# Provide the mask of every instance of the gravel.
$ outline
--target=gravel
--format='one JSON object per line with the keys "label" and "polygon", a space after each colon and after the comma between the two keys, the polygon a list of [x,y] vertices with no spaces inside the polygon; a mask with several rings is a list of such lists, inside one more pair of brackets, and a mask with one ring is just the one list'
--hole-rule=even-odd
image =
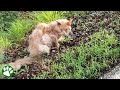
{"label": "gravel", "polygon": [[101,77],[99,78],[102,79],[120,79],[120,63],[111,70],[105,74]]}

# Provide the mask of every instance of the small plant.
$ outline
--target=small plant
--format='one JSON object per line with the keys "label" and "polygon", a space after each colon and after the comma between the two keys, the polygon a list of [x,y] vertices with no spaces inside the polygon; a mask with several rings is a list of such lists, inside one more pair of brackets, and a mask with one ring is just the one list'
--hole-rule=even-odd
{"label": "small plant", "polygon": [[63,41],[65,42],[69,42],[71,39],[72,38],[68,37],[65,36]]}
{"label": "small plant", "polygon": [[10,47],[11,43],[8,39],[8,37],[7,39],[8,34],[2,31],[0,33],[0,47],[5,48],[3,49],[8,49],[6,48]]}
{"label": "small plant", "polygon": [[53,72],[51,74],[45,73],[38,75],[39,76],[34,78],[46,78],[65,79],[83,79],[98,78],[101,74],[103,69],[111,67],[110,66],[110,65],[116,62],[118,57],[120,54],[120,47],[116,47],[112,48],[111,49],[112,45],[116,45],[118,43],[117,40],[118,40],[115,36],[114,34],[109,35],[107,31],[105,30],[103,30],[90,36],[91,40],[88,42],[84,44],[85,43],[81,43],[80,46],[77,46],[68,50],[64,53],[62,53],[59,55],[61,62],[59,63],[52,63],[52,70]]}
{"label": "small plant", "polygon": [[5,65],[6,67],[6,64],[0,64],[0,79],[4,79],[4,76],[2,74],[2,70]]}
{"label": "small plant", "polygon": [[25,33],[31,30],[33,26],[32,22],[28,19],[29,20],[23,20],[25,19],[20,20],[22,19],[17,19],[16,21],[11,23],[11,28],[10,26],[9,34],[10,40],[14,43],[18,44],[24,39]]}
{"label": "small plant", "polygon": [[12,23],[16,18],[17,20],[18,15],[18,11],[0,11],[0,28],[4,30],[4,31],[8,31],[8,28],[10,28],[11,21]]}
{"label": "small plant", "polygon": [[[8,60],[7,55],[5,58],[4,53],[4,49],[6,49],[10,46],[14,44],[21,44],[21,42],[25,37],[26,39],[26,34],[24,34],[33,28],[31,27],[33,27],[39,23],[48,23],[55,20],[60,19],[67,17],[73,17],[73,21],[72,26],[73,31],[78,30],[75,34],[77,36],[78,34],[82,35],[80,37],[78,36],[77,38],[80,38],[85,41],[87,39],[82,39],[82,37],[88,37],[90,34],[90,41],[86,43],[81,43],[79,46],[75,44],[75,46],[71,48],[66,49],[66,52],[62,53],[60,53],[58,61],[49,60],[48,62],[46,59],[46,65],[51,66],[49,67],[53,69],[52,70],[51,72],[42,72],[37,75],[35,75],[34,79],[83,79],[98,78],[101,74],[105,70],[111,67],[111,65],[119,61],[117,59],[120,55],[120,38],[119,21],[120,23],[119,11],[117,15],[116,12],[110,11],[111,12],[106,11],[106,12],[102,11],[98,12],[99,11],[38,11],[32,11],[28,12],[20,11],[21,12],[13,11],[1,11],[0,14],[0,43],[0,63],[3,63],[3,60]],[[25,69],[22,69],[18,72],[15,74],[20,74],[24,72],[29,72],[27,66],[25,66]],[[64,42],[62,43],[69,42],[70,38],[65,37]],[[4,64],[0,64],[0,70],[3,65]],[[14,57],[10,57],[11,61]],[[0,71],[0,79],[1,77],[2,76]],[[66,45],[69,43],[65,44]],[[29,79],[29,74],[28,77]]]}
{"label": "small plant", "polygon": [[5,50],[11,46],[11,42],[9,41],[7,37],[8,35],[8,34],[2,31],[0,33],[0,63],[4,63],[2,62],[5,60],[4,51],[5,53],[4,49]]}
{"label": "small plant", "polygon": [[64,15],[68,17],[79,16],[77,15],[85,17],[87,13],[87,11],[66,11],[68,12],[64,12]]}
{"label": "small plant", "polygon": [[4,52],[3,48],[0,47],[0,63],[3,63],[4,57]]}
{"label": "small plant", "polygon": [[40,12],[36,12],[32,13],[33,19],[36,23],[40,23],[40,22],[44,23],[48,23],[58,19],[64,18],[63,13],[64,12],[56,11],[44,11]]}

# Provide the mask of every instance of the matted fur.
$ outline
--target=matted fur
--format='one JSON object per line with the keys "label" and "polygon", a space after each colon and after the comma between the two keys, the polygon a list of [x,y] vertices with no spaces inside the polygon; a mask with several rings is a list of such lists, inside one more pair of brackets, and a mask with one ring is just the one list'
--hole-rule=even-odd
{"label": "matted fur", "polygon": [[45,23],[39,23],[33,31],[31,35],[29,37],[29,45],[28,49],[30,53],[30,56],[27,58],[17,60],[13,63],[8,64],[10,65],[16,70],[20,69],[22,65],[27,64],[31,64],[31,62],[35,61],[36,56],[37,57],[36,61],[38,61],[38,62],[41,66],[45,66],[44,65],[41,55],[45,53],[48,53],[49,55],[50,51],[50,50],[53,44],[58,48],[59,48],[59,43],[58,43],[63,36],[68,36],[71,31],[71,24],[72,20],[64,19],[61,19],[57,20],[47,24]]}

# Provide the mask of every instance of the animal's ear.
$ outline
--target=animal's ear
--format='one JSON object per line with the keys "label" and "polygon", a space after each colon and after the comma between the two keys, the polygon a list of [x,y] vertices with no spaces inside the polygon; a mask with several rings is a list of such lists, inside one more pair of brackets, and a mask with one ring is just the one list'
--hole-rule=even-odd
{"label": "animal's ear", "polygon": [[66,24],[70,26],[72,22],[72,19],[68,17],[67,20],[70,22],[66,22],[68,23]]}
{"label": "animal's ear", "polygon": [[62,24],[58,21],[57,20],[57,25],[60,26]]}
{"label": "animal's ear", "polygon": [[71,23],[73,22],[69,21],[67,23],[68,26],[71,26]]}
{"label": "animal's ear", "polygon": [[71,21],[74,20],[69,17],[66,19],[71,22],[73,22]]}

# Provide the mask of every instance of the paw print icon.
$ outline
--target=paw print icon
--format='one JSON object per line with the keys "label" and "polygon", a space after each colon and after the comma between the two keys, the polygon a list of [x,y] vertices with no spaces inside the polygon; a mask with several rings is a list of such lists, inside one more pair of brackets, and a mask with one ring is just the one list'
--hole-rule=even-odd
{"label": "paw print icon", "polygon": [[4,76],[9,78],[9,77],[13,76],[14,72],[14,69],[10,66],[4,66],[2,69],[2,73]]}

